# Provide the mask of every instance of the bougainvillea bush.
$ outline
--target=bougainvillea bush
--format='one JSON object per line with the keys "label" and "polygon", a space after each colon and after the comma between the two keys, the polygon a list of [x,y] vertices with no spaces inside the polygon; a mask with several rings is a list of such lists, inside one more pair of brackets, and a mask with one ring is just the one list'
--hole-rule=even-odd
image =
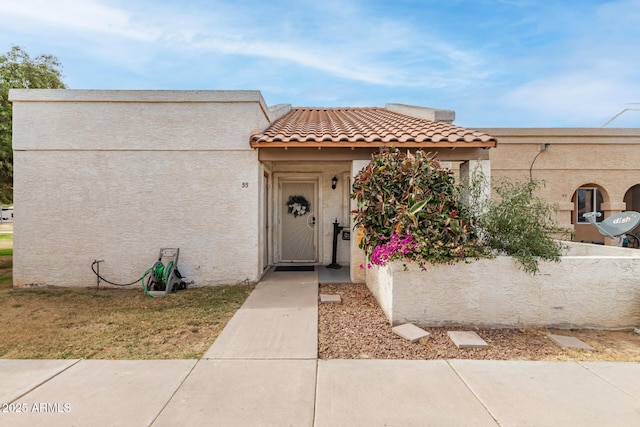
{"label": "bougainvillea bush", "polygon": [[488,255],[486,247],[480,244],[474,228],[470,223],[468,214],[460,200],[460,190],[452,173],[442,168],[433,155],[419,150],[412,154],[393,148],[386,148],[373,155],[371,162],[354,179],[352,196],[357,202],[357,208],[353,213],[355,217],[354,225],[358,231],[359,247],[364,249],[373,264],[382,265],[395,260],[416,262],[421,268],[426,269],[427,264],[449,263]]}

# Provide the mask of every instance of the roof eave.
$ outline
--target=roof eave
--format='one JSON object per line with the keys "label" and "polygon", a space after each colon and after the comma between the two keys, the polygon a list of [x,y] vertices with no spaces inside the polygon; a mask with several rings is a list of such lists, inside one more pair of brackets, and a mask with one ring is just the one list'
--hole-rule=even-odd
{"label": "roof eave", "polygon": [[396,141],[389,142],[375,141],[371,142],[359,141],[354,142],[310,141],[251,141],[251,148],[323,148],[327,147],[360,148],[383,147],[429,148],[494,148],[497,144],[496,139],[484,142],[480,141],[440,142],[400,142]]}

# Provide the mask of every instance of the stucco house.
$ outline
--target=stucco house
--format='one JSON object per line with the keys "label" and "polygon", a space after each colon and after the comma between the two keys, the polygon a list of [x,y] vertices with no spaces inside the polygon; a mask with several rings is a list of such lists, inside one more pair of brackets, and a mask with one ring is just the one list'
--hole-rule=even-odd
{"label": "stucco house", "polygon": [[[90,268],[92,261],[104,258],[101,273],[119,283],[138,278],[154,261],[160,247],[180,247],[180,271],[200,286],[258,280],[269,266],[290,263],[326,265],[332,261],[333,222],[349,228],[350,213],[350,179],[381,145],[425,149],[438,153],[440,160],[461,163],[462,175],[479,165],[489,174],[488,149],[496,145],[495,137],[452,125],[453,112],[391,104],[383,108],[293,108],[289,105],[267,106],[259,91],[144,91],[12,90],[9,97],[13,103],[14,193],[15,209],[14,286],[90,286],[96,279]],[[338,239],[337,263],[351,267],[352,280],[360,280],[358,251],[354,241]],[[303,216],[292,215],[287,204],[291,196],[304,196],[310,206]]]}
{"label": "stucco house", "polygon": [[[500,141],[499,148],[490,151],[492,178],[499,179],[503,177],[525,179],[532,177],[545,182],[540,194],[558,207],[558,221],[560,225],[574,231],[573,241],[605,243],[605,238],[582,217],[584,213],[594,210],[603,213],[599,220],[626,210],[640,211],[640,128],[488,128],[478,130],[491,134]],[[607,244],[611,243],[607,237]]]}
{"label": "stucco house", "polygon": [[[638,166],[631,163],[640,149],[640,130],[586,130],[468,129],[454,125],[455,112],[396,104],[369,108],[293,108],[289,105],[267,106],[259,91],[103,91],[81,90],[10,90],[10,99],[13,103],[14,192],[15,209],[14,286],[89,286],[96,281],[90,266],[95,259],[103,259],[100,272],[114,281],[127,282],[139,277],[154,262],[160,247],[180,247],[180,271],[198,285],[216,285],[259,280],[269,266],[287,264],[327,265],[332,262],[334,222],[349,229],[351,178],[369,161],[371,153],[383,146],[421,148],[434,153],[465,181],[478,166],[488,176],[528,176],[559,181],[546,187],[550,200],[560,202],[561,223],[570,225],[581,190],[596,187],[604,197],[600,207],[610,213],[630,206],[637,210]],[[337,242],[337,262],[350,270],[352,281],[364,281],[358,266],[364,258],[355,241],[340,237]],[[594,147],[593,138],[621,149],[614,158],[595,167],[602,176],[590,174],[589,166],[600,164],[607,147],[591,153],[585,147]],[[604,172],[622,166],[635,173],[614,185],[618,175],[604,179]],[[290,198],[306,201],[302,216],[289,207]],[[577,169],[569,180],[562,171]],[[552,150],[539,151],[550,143]]]}

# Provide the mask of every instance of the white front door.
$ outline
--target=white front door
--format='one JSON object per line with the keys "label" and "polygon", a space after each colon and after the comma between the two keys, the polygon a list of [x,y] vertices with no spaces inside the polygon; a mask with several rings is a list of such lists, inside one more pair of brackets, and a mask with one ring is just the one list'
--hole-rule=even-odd
{"label": "white front door", "polygon": [[[298,180],[282,178],[279,182],[279,211],[280,215],[279,240],[279,262],[317,262],[317,205],[317,180]],[[291,200],[303,200],[308,202],[289,207]],[[306,204],[305,208],[300,207]]]}

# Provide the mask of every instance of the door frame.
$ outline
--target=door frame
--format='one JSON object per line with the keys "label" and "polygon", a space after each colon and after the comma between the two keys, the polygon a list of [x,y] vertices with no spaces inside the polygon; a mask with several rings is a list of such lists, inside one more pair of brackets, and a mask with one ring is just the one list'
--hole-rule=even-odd
{"label": "door frame", "polygon": [[[274,243],[272,247],[274,255],[274,264],[317,264],[320,262],[321,246],[321,235],[322,219],[321,198],[320,173],[273,173],[276,191],[273,191],[274,203],[274,225],[276,229],[274,231]],[[312,261],[298,261],[282,260],[282,220],[283,216],[288,214],[285,208],[285,200],[283,200],[282,188],[282,184],[291,182],[296,183],[312,183],[314,186],[314,200],[310,201],[312,205],[312,210],[316,218],[316,224],[313,235],[315,252],[315,259]]]}
{"label": "door frame", "polygon": [[271,225],[270,218],[270,211],[271,205],[270,201],[271,195],[270,186],[271,188],[270,179],[270,174],[265,169],[263,172],[263,199],[264,203],[263,208],[263,251],[262,255],[263,259],[263,271],[270,267],[270,254],[271,246],[270,229]]}

